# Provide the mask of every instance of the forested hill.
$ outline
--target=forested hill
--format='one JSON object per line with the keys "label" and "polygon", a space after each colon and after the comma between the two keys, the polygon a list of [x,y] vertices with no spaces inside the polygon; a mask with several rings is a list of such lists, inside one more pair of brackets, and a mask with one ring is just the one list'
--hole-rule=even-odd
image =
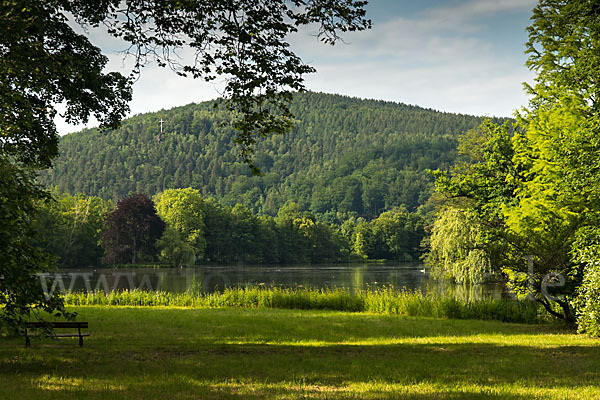
{"label": "forested hill", "polygon": [[[322,219],[333,221],[352,213],[369,218],[401,204],[412,210],[422,204],[430,196],[431,180],[425,169],[446,168],[454,161],[457,135],[481,123],[480,117],[439,112],[408,105],[317,93],[296,94],[291,108],[298,121],[293,132],[264,139],[256,147],[256,159],[265,176],[252,176],[248,167],[238,161],[236,146],[232,143],[233,131],[221,123],[227,120],[227,112],[209,102],[134,116],[125,121],[119,130],[106,132],[92,129],[63,136],[60,145],[60,157],[56,160],[54,168],[41,176],[42,182],[70,193],[80,192],[105,198],[122,198],[135,191],[151,195],[169,188],[193,187],[199,189],[204,196],[213,196],[226,204],[242,203],[256,213],[272,215],[288,200],[293,200]],[[160,119],[164,120],[164,133],[159,139]]]}

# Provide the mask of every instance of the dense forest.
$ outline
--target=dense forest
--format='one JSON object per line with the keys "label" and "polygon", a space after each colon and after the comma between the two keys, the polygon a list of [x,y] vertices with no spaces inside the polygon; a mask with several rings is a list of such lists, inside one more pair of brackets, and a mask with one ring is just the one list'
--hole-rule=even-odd
{"label": "dense forest", "polygon": [[[297,202],[302,210],[309,211],[320,221],[340,223],[352,216],[371,220],[387,210],[402,206],[413,212],[430,197],[433,179],[427,174],[426,169],[447,169],[455,160],[458,135],[479,125],[483,119],[472,116],[440,112],[409,105],[311,92],[296,95],[290,108],[297,119],[294,132],[265,138],[257,143],[255,160],[264,175],[253,176],[248,166],[238,160],[239,149],[232,142],[233,132],[227,112],[213,102],[194,104],[163,111],[135,116],[124,121],[121,129],[110,131],[90,129],[64,136],[60,143],[60,154],[51,170],[45,171],[40,178],[45,185],[58,187],[60,192],[82,193],[116,201],[134,193],[144,193],[151,196],[170,188],[196,188],[205,198],[214,197],[224,205],[244,204],[253,214],[276,216],[279,209],[289,201]],[[165,120],[162,136],[159,122]]]}
{"label": "dense forest", "polygon": [[146,264],[178,267],[184,265],[215,263],[269,264],[328,263],[380,259],[403,261],[418,259],[422,255],[421,242],[425,235],[423,217],[400,208],[385,212],[368,222],[361,218],[351,218],[338,225],[316,221],[310,212],[302,212],[295,202],[287,202],[278,212],[276,217],[252,215],[246,207],[240,204],[230,207],[221,205],[213,198],[204,199],[195,188],[169,189],[150,198],[143,194],[134,194],[114,204],[96,196],[70,195],[53,191],[52,197],[40,205],[35,221],[35,227],[39,233],[37,245],[54,257],[60,266],[76,268],[104,265],[126,265]]}

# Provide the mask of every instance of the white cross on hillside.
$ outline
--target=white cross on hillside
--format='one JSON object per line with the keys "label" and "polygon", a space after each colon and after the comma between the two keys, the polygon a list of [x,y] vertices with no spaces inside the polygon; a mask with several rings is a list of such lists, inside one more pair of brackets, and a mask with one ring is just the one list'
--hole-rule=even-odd
{"label": "white cross on hillside", "polygon": [[163,123],[164,121],[162,119],[158,122],[160,122],[160,132],[162,135],[163,131]]}

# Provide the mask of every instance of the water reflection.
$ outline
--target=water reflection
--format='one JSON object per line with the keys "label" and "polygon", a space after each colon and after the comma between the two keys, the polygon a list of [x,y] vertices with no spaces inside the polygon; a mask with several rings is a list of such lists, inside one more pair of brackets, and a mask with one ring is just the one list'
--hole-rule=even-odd
{"label": "water reflection", "polygon": [[191,290],[198,292],[210,293],[223,290],[228,287],[263,286],[321,288],[345,288],[352,291],[388,287],[413,289],[419,289],[445,296],[453,296],[463,299],[476,299],[490,297],[499,298],[503,296],[504,288],[501,284],[464,286],[453,284],[449,282],[433,280],[420,263],[403,263],[399,264],[355,264],[276,266],[202,266],[179,269],[175,268],[147,269],[134,268],[125,270],[97,269],[62,270],[54,276],[53,286],[62,291],[118,290],[138,288],[149,290],[162,290],[176,293]]}

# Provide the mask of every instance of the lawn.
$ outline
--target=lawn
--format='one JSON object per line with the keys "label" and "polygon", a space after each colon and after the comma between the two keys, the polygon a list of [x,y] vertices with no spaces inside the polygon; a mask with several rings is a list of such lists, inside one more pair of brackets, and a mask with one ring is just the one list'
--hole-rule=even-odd
{"label": "lawn", "polygon": [[3,339],[0,351],[0,399],[90,399],[215,399],[228,398],[251,399],[273,398],[372,399],[397,398],[432,399],[480,398],[539,399],[560,398],[600,398],[600,342],[551,325],[525,325],[486,321],[440,319],[325,311],[226,308],[206,309],[123,307],[75,307],[81,321],[89,321],[92,335],[80,349],[76,340],[33,340],[31,348],[25,348],[23,339]]}

